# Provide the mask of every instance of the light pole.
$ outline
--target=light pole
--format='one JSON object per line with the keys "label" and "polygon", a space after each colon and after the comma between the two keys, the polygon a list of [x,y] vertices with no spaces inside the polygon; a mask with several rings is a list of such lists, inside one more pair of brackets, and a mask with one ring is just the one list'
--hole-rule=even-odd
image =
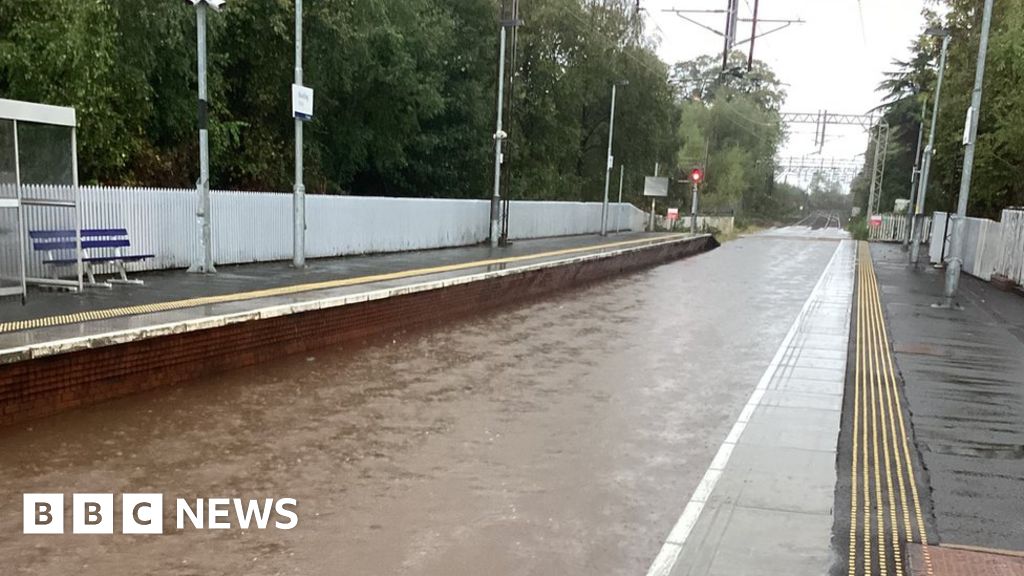
{"label": "light pole", "polygon": [[933,106],[928,142],[923,154],[921,172],[919,178],[919,190],[913,216],[913,237],[911,246],[910,257],[911,264],[918,265],[925,204],[927,193],[931,161],[934,154],[934,147],[938,113],[947,53],[950,40],[949,32],[938,28],[930,28],[925,32],[931,35],[942,37],[942,45],[936,89]]}
{"label": "light pole", "polygon": [[503,143],[508,135],[503,129],[503,106],[506,50],[507,28],[516,27],[523,23],[520,19],[500,20],[499,64],[498,79],[496,127],[493,137],[495,144],[493,193],[491,198],[490,215],[490,246],[498,247],[500,238],[499,228],[501,205],[500,207],[500,198],[501,169],[503,161]]}
{"label": "light pole", "polygon": [[626,80],[621,80],[613,83],[612,88],[609,128],[607,159],[601,222],[601,236],[607,236],[607,231],[609,200],[609,194],[610,178],[614,163],[614,159],[612,155],[612,149],[614,130],[614,123],[617,87],[622,86],[626,86],[630,83]]}
{"label": "light pole", "polygon": [[958,288],[963,261],[963,244],[969,195],[982,98],[982,92],[993,5],[993,0],[985,0],[983,18],[976,69],[976,74],[971,107],[968,112],[968,126],[960,192],[958,202],[958,209],[952,236],[949,264],[946,271],[943,307],[953,307]]}
{"label": "light pole", "polygon": [[209,184],[209,149],[208,126],[206,21],[208,6],[219,12],[223,7],[226,0],[184,0],[186,4],[195,6],[197,18],[198,88],[198,118],[200,154],[200,175],[197,185],[199,200],[197,214],[197,230],[199,254],[194,254],[192,262],[188,271],[192,273],[215,273],[212,250],[211,207]]}
{"label": "light pole", "polygon": [[[293,101],[293,111],[295,126],[295,168],[293,202],[293,267],[300,268],[305,267],[305,189],[303,179],[304,174],[303,157],[303,126],[304,118],[294,110],[295,106]],[[296,0],[295,11],[295,61],[293,94],[303,86],[302,53],[302,0]]]}
{"label": "light pole", "polygon": [[903,249],[907,251],[910,239],[914,232],[915,219],[914,210],[917,194],[919,191],[919,182],[921,163],[921,149],[923,138],[924,124],[927,111],[927,102],[922,102],[922,113],[914,159],[914,164],[911,176],[911,186],[909,204],[907,208],[907,212],[910,217],[909,228],[903,238]]}

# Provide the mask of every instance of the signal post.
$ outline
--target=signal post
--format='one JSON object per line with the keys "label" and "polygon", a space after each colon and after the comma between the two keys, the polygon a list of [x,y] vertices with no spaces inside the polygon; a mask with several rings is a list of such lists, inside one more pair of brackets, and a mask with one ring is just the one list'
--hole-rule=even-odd
{"label": "signal post", "polygon": [[699,203],[699,186],[703,180],[703,172],[701,168],[694,168],[690,173],[690,180],[692,184],[692,195],[691,218],[691,234],[697,234],[697,214]]}

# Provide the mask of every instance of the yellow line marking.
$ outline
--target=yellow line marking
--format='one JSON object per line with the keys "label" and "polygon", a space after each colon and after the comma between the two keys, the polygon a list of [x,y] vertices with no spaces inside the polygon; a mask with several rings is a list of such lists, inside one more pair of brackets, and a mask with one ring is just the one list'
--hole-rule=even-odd
{"label": "yellow line marking", "polygon": [[875,492],[875,506],[877,527],[876,536],[876,542],[881,576],[887,576],[888,570],[888,555],[886,554],[883,492],[881,480],[881,468],[879,462],[878,427],[878,417],[877,410],[879,400],[877,396],[878,373],[880,365],[880,352],[876,342],[872,342],[871,367],[870,374],[872,382],[870,389],[871,404],[873,472]]}
{"label": "yellow line marking", "polygon": [[[863,482],[864,496],[863,503],[864,535],[863,539],[864,553],[864,574],[868,574],[873,572],[871,541],[870,487],[869,480],[870,475],[869,468],[868,450],[869,446],[868,441],[868,403],[866,390],[862,397],[864,414],[863,415],[862,444],[863,468]],[[866,353],[862,361],[865,369],[867,371],[869,354]],[[862,243],[861,247],[862,257],[864,245]]]}
{"label": "yellow line marking", "polygon": [[160,312],[207,305],[235,302],[244,300],[289,295],[305,292],[343,287],[362,284],[457,271],[480,267],[515,263],[525,261],[644,244],[658,244],[690,236],[685,234],[676,234],[652,238],[645,238],[551,251],[533,254],[484,260],[357,277],[325,281],[222,295],[201,297],[136,306],[90,311],[85,313],[67,314],[34,319],[22,322],[0,322],[0,334],[17,330],[81,322],[83,318],[90,320],[107,319],[144,313]]}
{"label": "yellow line marking", "polygon": [[[921,508],[921,500],[913,469],[913,461],[910,457],[910,450],[903,415],[902,401],[896,391],[895,384],[895,374],[892,364],[892,356],[889,352],[889,333],[885,325],[882,307],[882,300],[878,288],[878,280],[874,274],[873,261],[870,265],[871,281],[873,292],[872,304],[881,321],[880,325],[885,353],[886,367],[888,371],[888,380],[892,384],[898,418],[903,451],[903,455],[910,483],[910,492],[913,502],[915,520],[918,521],[918,532],[921,536],[921,542],[922,556],[924,557],[926,574],[933,574],[932,560],[928,542],[928,530],[925,525],[924,515]],[[869,251],[867,258],[871,259]],[[912,533],[907,535],[912,539]]]}
{"label": "yellow line marking", "polygon": [[[881,415],[881,429],[883,444],[883,454],[885,465],[885,472],[890,525],[890,540],[896,574],[902,576],[903,571],[896,506],[894,499],[892,464],[889,443],[889,436],[890,428],[886,426],[887,415],[891,418],[892,414],[887,412],[887,404],[884,399],[892,400],[888,394],[888,386],[884,385],[885,367],[884,358],[888,356],[888,350],[882,348],[881,333],[882,319],[877,313],[872,315],[872,323],[875,333],[875,346],[880,361],[878,365],[880,371],[872,375],[873,384],[878,394],[878,403]],[[893,444],[895,450],[896,436],[896,430],[892,429]],[[891,410],[891,401],[888,406]]]}
{"label": "yellow line marking", "polygon": [[[858,291],[857,370],[861,374],[866,371],[867,382],[862,374],[855,383],[855,399],[862,399],[864,413],[860,438],[863,443],[860,454],[863,458],[863,477],[864,561],[862,573],[874,573],[871,558],[871,536],[870,493],[867,436],[870,427],[874,473],[874,504],[876,511],[879,574],[887,574],[888,557],[886,543],[891,544],[896,574],[902,576],[903,562],[896,496],[902,509],[903,525],[907,540],[914,540],[903,473],[905,467],[927,575],[933,575],[933,569],[927,530],[909,448],[909,443],[889,341],[878,281],[867,243],[861,242],[858,257]],[[882,444],[886,466],[885,470],[891,532],[886,538],[885,505],[879,460],[878,427],[882,424]],[[857,419],[854,425],[854,451],[851,477],[856,477],[857,461]],[[851,553],[855,553],[855,515],[851,515]],[[899,493],[894,494],[892,474],[894,464]],[[855,509],[856,491],[855,486],[851,490],[851,509]],[[870,399],[870,421],[868,425],[868,395]],[[860,390],[860,384],[869,385],[869,390]],[[851,570],[857,565],[854,558],[850,562]],[[892,438],[892,452],[888,446]]]}
{"label": "yellow line marking", "polygon": [[[883,339],[880,344],[885,352],[883,366],[884,386],[889,423],[888,427],[889,435],[892,439],[893,459],[897,474],[897,484],[899,488],[899,507],[902,511],[903,527],[903,532],[908,540],[914,539],[907,501],[907,494],[903,470],[903,461],[898,446],[899,431],[896,426],[895,421],[893,396],[897,394],[895,380],[892,373],[891,358],[888,348],[888,344]],[[875,314],[880,339],[885,331],[884,318],[881,314],[880,305],[872,306]],[[896,518],[896,510],[894,507],[890,513],[895,537],[899,537],[899,525]],[[902,569],[901,551],[898,544],[894,544],[898,566]],[[875,304],[881,304],[876,281],[871,292],[875,295]],[[892,492],[891,477],[891,471],[889,471],[890,477],[890,493]],[[873,266],[871,273],[874,278]]]}
{"label": "yellow line marking", "polygon": [[[868,328],[872,333],[870,340],[870,361],[871,369],[869,374],[870,382],[872,409],[872,436],[874,440],[873,450],[874,464],[873,468],[875,483],[876,518],[878,527],[876,538],[882,574],[886,572],[885,562],[887,558],[885,542],[884,508],[882,490],[880,479],[880,469],[877,439],[878,429],[878,421],[876,417],[878,378],[881,364],[877,326],[870,306],[868,306]],[[865,271],[869,284],[867,291],[870,300],[872,294],[870,284],[870,271]],[[862,249],[868,251],[866,245],[862,245]],[[866,255],[867,260],[870,255]]]}
{"label": "yellow line marking", "polygon": [[[863,308],[861,302],[863,291],[860,286],[862,275],[858,269],[858,291],[856,337],[855,378],[855,389],[851,467],[851,494],[849,544],[848,576],[856,576],[857,556],[856,534],[857,528],[858,476],[858,444],[859,422],[859,406],[861,394],[861,371]],[[862,265],[860,257],[858,256],[857,268]]]}

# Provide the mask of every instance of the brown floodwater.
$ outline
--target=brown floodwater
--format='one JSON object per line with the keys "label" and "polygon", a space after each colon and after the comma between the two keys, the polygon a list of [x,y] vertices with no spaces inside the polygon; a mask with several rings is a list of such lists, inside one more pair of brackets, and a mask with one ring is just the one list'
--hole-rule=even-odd
{"label": "brown floodwater", "polygon": [[[565,574],[635,575],[644,573],[834,250],[836,243],[747,237],[695,258],[556,295],[530,304],[375,341],[353,349],[332,349],[149,392],[0,431],[0,549],[4,574],[91,575],[338,574],[342,575]],[[113,535],[22,535],[22,494],[29,492],[82,493],[161,493],[165,495],[164,536],[120,535],[120,516]],[[174,498],[296,498],[299,523],[293,530],[177,530],[174,523]]]}

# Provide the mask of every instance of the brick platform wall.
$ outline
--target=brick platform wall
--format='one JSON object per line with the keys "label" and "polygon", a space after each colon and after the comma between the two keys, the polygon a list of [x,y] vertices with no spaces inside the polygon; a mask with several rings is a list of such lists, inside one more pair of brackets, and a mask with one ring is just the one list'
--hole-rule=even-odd
{"label": "brick platform wall", "polygon": [[74,407],[83,406],[169,384],[182,384],[207,375],[325,347],[358,343],[370,338],[465,316],[501,306],[517,304],[559,289],[577,286],[703,252],[717,245],[712,238],[696,241],[664,244],[621,255],[503,276],[439,289],[303,313],[235,324],[213,329],[158,337],[0,366],[0,426],[49,415]]}

